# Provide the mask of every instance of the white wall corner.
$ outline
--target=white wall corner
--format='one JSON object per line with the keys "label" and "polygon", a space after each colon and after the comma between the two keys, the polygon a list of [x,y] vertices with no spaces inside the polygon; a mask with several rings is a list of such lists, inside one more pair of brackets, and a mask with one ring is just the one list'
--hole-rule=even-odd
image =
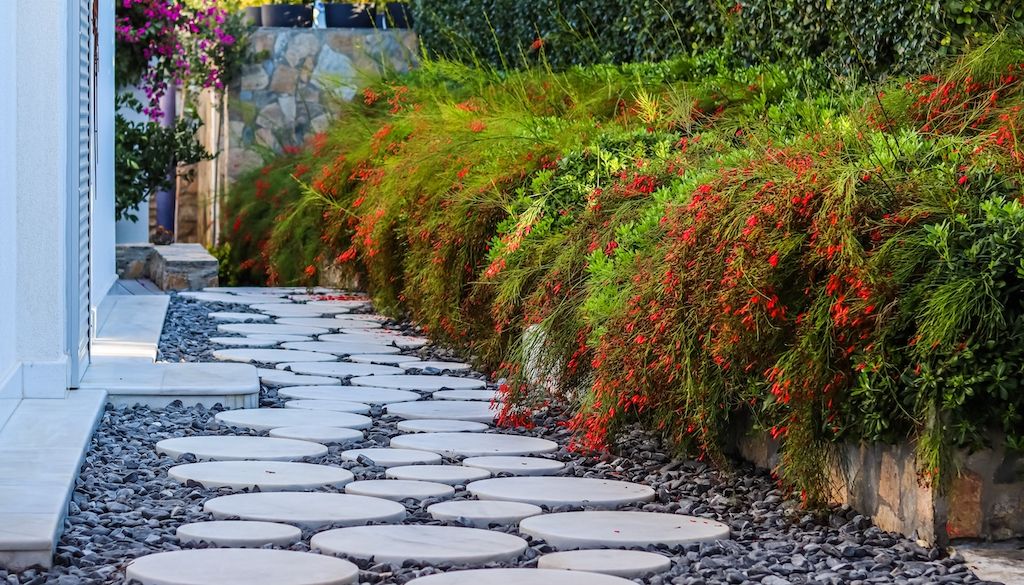
{"label": "white wall corner", "polygon": [[24,398],[54,398],[58,399],[65,398],[68,390],[69,370],[69,361],[65,358],[60,360],[48,362],[27,362],[22,365],[22,393]]}
{"label": "white wall corner", "polygon": [[18,399],[22,398],[22,391],[23,385],[21,364],[16,364],[7,371],[0,373],[0,399]]}

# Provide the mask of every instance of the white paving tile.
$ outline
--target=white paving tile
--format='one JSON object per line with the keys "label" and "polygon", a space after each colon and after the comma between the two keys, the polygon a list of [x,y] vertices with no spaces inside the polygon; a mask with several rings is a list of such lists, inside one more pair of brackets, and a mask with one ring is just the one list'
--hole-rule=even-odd
{"label": "white paving tile", "polygon": [[256,340],[261,340],[272,341],[276,343],[299,342],[314,340],[311,335],[305,335],[282,333],[257,333],[255,334],[247,334],[246,337]]}
{"label": "white paving tile", "polygon": [[432,393],[432,398],[436,400],[449,400],[472,401],[495,402],[501,402],[503,397],[500,392],[488,390],[440,390]]}
{"label": "white paving tile", "polygon": [[558,447],[557,443],[544,439],[509,434],[453,432],[449,433],[420,433],[396,436],[389,441],[392,447],[408,449],[419,449],[449,456],[474,457],[489,455],[504,455],[515,456],[548,453],[556,451]]}
{"label": "white paving tile", "polygon": [[259,382],[256,370],[252,365],[232,363],[149,363],[137,362],[123,363],[102,362],[91,364],[79,387],[106,390],[112,403],[119,404],[146,404],[153,407],[165,406],[175,400],[181,400],[186,404],[202,403],[208,406],[218,403],[230,408],[253,406],[258,402]]}
{"label": "white paving tile", "polygon": [[299,335],[304,336],[317,335],[328,332],[325,328],[282,324],[274,323],[232,323],[218,325],[218,330],[222,332],[246,335],[271,335],[276,334]]}
{"label": "white paving tile", "polygon": [[97,310],[97,334],[91,342],[90,351],[91,358],[95,361],[107,359],[138,359],[153,363],[156,357],[159,341],[170,297],[165,295],[107,295]]}
{"label": "white paving tile", "polygon": [[652,501],[655,495],[654,490],[648,486],[629,482],[589,478],[565,477],[511,477],[489,479],[471,483],[466,489],[479,499],[488,500],[516,501],[551,507],[566,505],[581,505],[596,508],[612,509],[625,504]]}
{"label": "white paving tile", "polygon": [[559,552],[544,555],[539,558],[537,568],[548,569],[592,572],[630,578],[638,577],[666,571],[671,568],[671,560],[666,556],[650,552],[631,550],[611,550],[583,550]]}
{"label": "white paving tile", "polygon": [[395,523],[406,519],[406,508],[400,503],[383,499],[356,495],[318,492],[269,492],[263,493],[235,494],[214,498],[204,503],[204,510],[217,518],[235,518],[286,523],[310,529],[314,529],[327,525],[355,526],[376,522]]}
{"label": "white paving tile", "polygon": [[353,474],[343,468],[330,466],[305,463],[273,461],[211,461],[173,466],[167,471],[170,477],[182,483],[194,481],[209,489],[227,488],[236,491],[258,488],[262,491],[282,491],[314,489],[327,486],[334,487],[341,487],[353,480]]}
{"label": "white paving tile", "polygon": [[268,461],[293,461],[324,456],[328,451],[327,446],[307,441],[277,438],[246,436],[208,435],[166,439],[156,443],[156,451],[176,459],[186,454],[194,454],[199,461],[261,460]]}
{"label": "white paving tile", "polygon": [[445,498],[453,496],[455,492],[454,488],[448,485],[434,482],[384,479],[386,480],[363,480],[355,481],[345,486],[346,494],[360,495],[398,501],[409,499],[422,500],[429,498]]}
{"label": "white paving tile", "polygon": [[283,387],[278,390],[278,395],[285,398],[317,400],[342,400],[358,402],[369,404],[384,404],[419,400],[421,396],[414,392],[383,388],[330,385],[321,385],[317,386],[295,386]]}
{"label": "white paving tile", "polygon": [[298,399],[288,401],[284,403],[285,408],[291,408],[309,410],[319,410],[326,411],[345,412],[359,414],[368,414],[370,411],[370,406],[366,404],[357,402],[342,400],[299,399]]}
{"label": "white paving tile", "polygon": [[455,465],[402,465],[388,468],[385,473],[386,478],[393,479],[436,482],[451,485],[463,485],[469,482],[488,478],[491,474],[485,470]]}
{"label": "white paving tile", "polygon": [[441,462],[442,458],[439,454],[418,450],[387,448],[362,448],[343,451],[340,456],[346,461],[357,461],[361,458],[365,458],[377,466],[388,468],[393,467],[415,465],[433,465]]}
{"label": "white paving tile", "polygon": [[269,316],[258,313],[228,312],[211,312],[207,316],[215,321],[226,322],[236,322],[240,323],[249,322],[256,322],[269,321]]}
{"label": "white paving tile", "polygon": [[429,339],[421,337],[405,336],[389,330],[379,329],[366,330],[352,329],[343,329],[340,333],[319,336],[321,341],[354,341],[358,340],[367,341],[374,341],[396,346],[403,349],[418,349],[430,343]]}
{"label": "white paving tile", "polygon": [[286,438],[325,444],[346,444],[362,442],[365,438],[362,431],[340,427],[306,425],[274,428],[267,431],[271,437]]}
{"label": "white paving tile", "polygon": [[[391,346],[385,346],[389,350],[385,352],[372,354],[352,354],[346,360],[358,363],[370,363],[386,365],[397,365],[403,363],[410,363],[410,360],[420,359],[411,356],[398,354],[399,348]],[[392,349],[394,353],[387,353],[391,351]]]}
{"label": "white paving tile", "polygon": [[365,329],[381,328],[381,323],[374,321],[343,319],[337,319],[330,317],[285,317],[276,319],[276,323],[284,325],[315,327],[336,331],[344,328]]}
{"label": "white paving tile", "polygon": [[288,371],[275,369],[257,369],[260,382],[269,387],[277,387],[297,385],[336,385],[340,383],[340,379],[331,377],[299,375]]}
{"label": "white paving tile", "polygon": [[[277,366],[282,369],[286,369],[299,374],[341,377],[360,376],[386,376],[403,370],[390,366],[333,361],[316,363],[306,362],[284,363]],[[378,385],[382,387],[392,387],[389,385]]]}
{"label": "white paving tile", "polygon": [[405,433],[436,432],[481,432],[489,428],[487,424],[477,422],[446,419],[413,419],[398,421],[397,426],[398,430]]}
{"label": "white paving tile", "polygon": [[480,528],[487,528],[493,525],[515,525],[525,518],[542,514],[544,510],[536,505],[517,502],[487,501],[470,500],[455,500],[431,505],[426,510],[437,520],[448,522],[458,522],[465,525]]}
{"label": "white paving tile", "polygon": [[179,526],[176,531],[176,536],[181,543],[193,543],[204,542],[223,547],[252,548],[259,548],[269,544],[286,547],[301,539],[301,530],[293,526],[279,523],[252,521],[232,521],[225,520],[190,523]]}
{"label": "white paving tile", "polygon": [[514,559],[524,552],[527,546],[526,541],[516,536],[493,531],[458,527],[416,525],[388,526],[345,527],[320,533],[311,538],[311,548],[320,550],[328,554],[339,554],[354,558],[399,564],[408,561],[436,565],[451,565],[482,564],[494,561]]}
{"label": "white paving tile", "polygon": [[479,457],[468,457],[462,461],[462,465],[485,469],[494,474],[503,473],[518,476],[544,476],[558,474],[566,465],[558,461],[536,457],[508,456],[481,456]]}
{"label": "white paving tile", "polygon": [[696,542],[730,539],[730,528],[726,525],[712,520],[675,514],[628,511],[587,511],[550,514],[525,520],[520,524],[520,531],[536,538],[543,538],[554,547],[562,549],[664,546],[673,547]]}
{"label": "white paving tile", "polygon": [[434,370],[442,372],[464,372],[472,369],[471,365],[466,363],[460,362],[434,361],[424,361],[420,360],[399,364],[399,366],[406,370]]}
{"label": "white paving tile", "polygon": [[389,387],[398,389],[422,391],[426,392],[447,389],[471,389],[484,388],[487,383],[483,380],[460,377],[437,375],[386,375],[380,374],[370,378],[355,378],[350,382],[354,385]]}
{"label": "white paving tile", "polygon": [[486,423],[492,423],[497,413],[490,408],[490,404],[483,402],[441,401],[421,401],[417,402],[395,403],[386,405],[385,409],[388,414],[407,419],[447,419]]}
{"label": "white paving tile", "polygon": [[351,308],[342,306],[316,306],[305,304],[266,304],[258,307],[259,311],[270,316],[279,317],[319,317],[325,315],[350,312]]}
{"label": "white paving tile", "polygon": [[256,339],[249,337],[212,337],[208,340],[215,345],[221,345],[231,347],[263,347],[263,348],[276,346],[278,342],[271,340]]}
{"label": "white paving tile", "polygon": [[230,304],[249,304],[281,303],[285,301],[275,295],[261,294],[233,294],[218,292],[189,291],[178,293],[180,296],[200,301]]}
{"label": "white paving tile", "polygon": [[[346,342],[317,341],[285,343],[281,346],[287,349],[321,352],[337,355],[376,354],[398,354],[401,349],[383,344],[364,341]],[[365,362],[361,360],[350,360],[362,363],[379,363],[377,362]],[[407,358],[407,356],[396,356],[396,358]]]}
{"label": "white paving tile", "polygon": [[230,426],[236,426],[261,431],[281,427],[303,425],[332,426],[356,429],[364,429],[372,426],[372,419],[362,415],[339,412],[276,408],[261,408],[227,411],[219,413],[214,417],[223,424]]}
{"label": "white paving tile", "polygon": [[335,355],[306,351],[298,351],[283,349],[235,348],[233,349],[221,349],[213,351],[213,356],[216,360],[249,363],[265,363],[330,362],[337,359]]}
{"label": "white paving tile", "polygon": [[514,569],[485,569],[454,571],[422,577],[410,581],[405,585],[634,585],[633,581],[614,576],[586,572],[543,569],[516,568]]}
{"label": "white paving tile", "polygon": [[135,580],[145,585],[347,585],[357,582],[359,571],[357,566],[345,560],[303,552],[267,549],[249,549],[212,548],[174,551],[147,555],[130,562],[126,569],[127,580]]}

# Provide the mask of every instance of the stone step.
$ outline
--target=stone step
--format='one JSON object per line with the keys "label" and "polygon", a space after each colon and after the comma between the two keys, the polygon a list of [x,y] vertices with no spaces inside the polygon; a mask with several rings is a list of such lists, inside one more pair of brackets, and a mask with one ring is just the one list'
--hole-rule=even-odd
{"label": "stone step", "polygon": [[219,403],[228,408],[256,408],[260,386],[256,368],[249,364],[226,363],[141,363],[137,361],[105,360],[91,364],[79,388],[106,390],[110,403],[117,405],[131,405],[140,404],[154,408],[163,408],[177,399],[188,405],[200,404],[209,407]]}
{"label": "stone step", "polygon": [[154,362],[157,356],[158,345],[169,303],[170,296],[161,295],[133,296],[112,294],[106,296],[97,311],[97,334],[91,344],[91,359],[95,362],[114,360],[136,359],[145,362]]}

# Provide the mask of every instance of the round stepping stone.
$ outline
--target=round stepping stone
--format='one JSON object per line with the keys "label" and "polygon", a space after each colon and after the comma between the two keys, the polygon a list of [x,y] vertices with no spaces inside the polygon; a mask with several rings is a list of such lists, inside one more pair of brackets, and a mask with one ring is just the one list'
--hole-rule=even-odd
{"label": "round stepping stone", "polygon": [[488,423],[492,423],[497,413],[491,409],[489,403],[481,402],[457,401],[423,401],[419,402],[407,402],[390,404],[385,407],[388,414],[407,419],[446,419]]}
{"label": "round stepping stone", "polygon": [[661,545],[672,547],[698,542],[730,539],[730,528],[726,525],[712,520],[675,514],[627,511],[588,511],[550,514],[525,520],[520,525],[520,532],[545,540],[554,547],[562,549],[594,548],[645,547],[652,545]]}
{"label": "round stepping stone", "polygon": [[432,398],[436,400],[454,400],[473,401],[496,402],[502,402],[502,396],[499,392],[488,390],[440,390],[432,393]]}
{"label": "round stepping stone", "polygon": [[430,343],[429,339],[421,337],[404,336],[390,332],[386,330],[367,330],[347,329],[338,334],[321,335],[319,339],[325,341],[353,341],[357,340],[361,341],[383,343],[390,345],[394,345],[402,349],[418,349]]}
{"label": "round stepping stone", "polygon": [[251,521],[208,521],[180,525],[176,531],[176,536],[181,543],[205,542],[224,547],[242,547],[259,548],[266,545],[289,546],[301,539],[301,530],[293,526],[278,523]]}
{"label": "round stepping stone", "polygon": [[421,370],[431,369],[441,371],[462,372],[471,370],[471,365],[466,363],[458,362],[434,361],[422,361],[417,361],[407,362],[399,364],[400,367],[406,370],[416,369]]}
{"label": "round stepping stone", "polygon": [[341,313],[346,313],[352,309],[342,306],[313,306],[305,304],[266,304],[260,306],[257,310],[270,316],[286,318],[319,317],[326,315]]}
{"label": "round stepping stone", "polygon": [[536,457],[500,456],[484,456],[482,457],[470,457],[463,460],[462,465],[484,469],[496,475],[502,473],[518,476],[541,476],[554,475],[564,468],[565,464],[558,461]]}
{"label": "round stepping stone", "polygon": [[345,314],[340,314],[336,316],[337,319],[344,320],[362,320],[379,322],[383,323],[389,320],[388,318],[382,315],[374,313],[349,313]]}
{"label": "round stepping stone", "polygon": [[[293,350],[312,351],[337,355],[376,354],[397,354],[401,352],[399,348],[378,343],[373,343],[362,341],[349,342],[315,341],[285,343],[282,347]],[[407,361],[408,356],[398,356],[394,357],[400,361]],[[364,364],[373,362],[360,362]]]}
{"label": "round stepping stone", "polygon": [[521,538],[500,532],[469,528],[443,526],[415,525],[385,526],[341,528],[320,533],[312,537],[310,547],[328,554],[340,554],[359,559],[371,559],[376,562],[401,564],[410,561],[423,564],[440,565],[454,565],[479,564],[516,558],[526,550],[527,542]]}
{"label": "round stepping stone", "polygon": [[314,529],[331,524],[347,526],[363,525],[373,522],[402,522],[406,516],[406,509],[402,504],[387,500],[356,495],[316,492],[269,492],[226,495],[208,500],[202,509],[216,518],[232,518],[287,523],[310,529]]}
{"label": "round stepping stone", "polygon": [[544,569],[517,568],[513,569],[483,569],[455,571],[422,577],[410,581],[405,585],[634,585],[633,581],[614,576],[578,571],[567,571]]}
{"label": "round stepping stone", "polygon": [[422,433],[396,436],[389,441],[392,447],[424,450],[451,456],[473,457],[487,455],[524,455],[553,452],[558,449],[557,443],[549,440],[515,435],[453,432],[455,433]]}
{"label": "round stepping stone", "polygon": [[310,376],[295,374],[291,372],[283,370],[258,368],[257,372],[262,383],[270,387],[275,387],[297,385],[339,385],[340,379],[321,376]]}
{"label": "round stepping stone", "polygon": [[409,465],[393,467],[386,470],[385,477],[391,479],[437,482],[450,485],[463,485],[469,482],[488,478],[491,474],[485,470],[465,467],[456,465]]}
{"label": "round stepping stone", "polygon": [[413,392],[383,388],[340,386],[330,385],[332,386],[305,386],[285,387],[278,390],[279,396],[289,398],[315,400],[343,400],[373,404],[385,404],[397,402],[415,401],[422,397],[418,394]]}
{"label": "round stepping stone", "polygon": [[342,459],[348,461],[357,461],[361,456],[373,461],[375,465],[386,468],[402,466],[419,465],[428,465],[440,463],[443,458],[439,455],[420,450],[384,448],[366,448],[343,451],[341,455]]}
{"label": "round stepping stone", "polygon": [[232,324],[224,324],[218,325],[218,330],[227,333],[233,333],[245,335],[265,335],[282,334],[306,336],[327,333],[327,329],[317,327],[301,326],[272,323],[234,323]]}
{"label": "round stepping stone", "polygon": [[412,420],[404,420],[397,423],[397,429],[402,432],[409,433],[432,432],[480,432],[489,428],[487,424],[476,422],[445,419],[416,419]]}
{"label": "round stepping stone", "polygon": [[[389,366],[357,363],[331,361],[333,362],[321,362],[319,367],[314,366],[314,363],[301,362],[284,364],[277,366],[283,369],[287,368],[293,372],[300,374],[330,376],[340,377],[361,376],[374,377],[402,371],[397,368]],[[384,387],[393,387],[389,385],[380,385]],[[337,358],[332,355],[332,360]]]}
{"label": "round stepping stone", "polygon": [[236,348],[230,349],[214,350],[213,357],[217,360],[249,363],[253,362],[264,363],[303,362],[329,362],[337,360],[337,357],[331,354],[303,351],[297,351],[282,349]]}
{"label": "round stepping stone", "polygon": [[187,464],[171,467],[168,471],[169,476],[182,483],[194,481],[209,489],[228,488],[236,491],[258,488],[262,491],[280,491],[313,489],[325,486],[341,487],[352,481],[354,477],[352,473],[342,468],[316,464],[272,461],[217,461]]}
{"label": "round stepping stone", "polygon": [[347,413],[327,411],[317,411],[298,409],[270,408],[225,411],[217,414],[215,418],[223,424],[262,431],[280,427],[305,425],[342,427],[356,429],[364,429],[372,426],[372,419],[362,415]]}
{"label": "round stepping stone", "polygon": [[257,339],[250,337],[212,337],[208,340],[214,344],[232,347],[272,347],[277,345],[277,341],[269,340]]}
{"label": "round stepping stone", "polygon": [[208,314],[208,317],[216,321],[229,322],[247,322],[268,321],[270,316],[258,313],[228,312],[213,312]]}
{"label": "round stepping stone", "polygon": [[242,460],[288,461],[324,456],[329,452],[325,445],[305,441],[276,438],[245,436],[230,436],[215,435],[211,436],[197,436],[167,439],[156,443],[156,451],[176,459],[187,453],[195,455],[198,460],[217,460],[221,461]]}
{"label": "round stepping stone", "polygon": [[582,550],[561,552],[544,555],[539,558],[537,566],[540,569],[547,569],[577,571],[586,571],[629,578],[664,572],[671,568],[671,562],[669,558],[659,554],[649,552],[632,550],[616,550]]}
{"label": "round stepping stone", "polygon": [[453,521],[479,528],[489,528],[492,524],[503,525],[515,525],[525,518],[542,514],[543,510],[537,505],[515,502],[484,501],[472,500],[458,500],[430,505],[426,510],[437,520],[449,522]]}
{"label": "round stepping stone", "polygon": [[300,291],[299,287],[274,287],[252,286],[214,286],[212,287],[203,287],[202,292],[217,292],[237,294],[258,294],[283,297]]}
{"label": "round stepping stone", "polygon": [[390,365],[409,364],[411,359],[420,359],[409,356],[398,354],[399,348],[391,346],[383,346],[390,350],[394,350],[394,354],[385,352],[370,354],[353,354],[346,357],[347,361],[359,363],[370,363],[386,365]]}
{"label": "round stepping stone", "polygon": [[372,320],[357,318],[353,318],[349,315],[337,315],[335,319],[339,322],[337,326],[344,331],[356,331],[375,330],[383,328],[383,322],[378,320]]}
{"label": "round stepping stone", "polygon": [[[320,295],[305,295],[306,298],[301,298],[290,297],[296,300],[308,301],[305,305],[318,306],[334,306],[349,307],[355,309],[368,308],[372,305],[366,295],[352,294],[348,295],[361,298],[339,299],[325,299]],[[336,294],[347,294],[345,293],[333,293]]]}
{"label": "round stepping stone", "polygon": [[361,403],[342,400],[327,400],[305,399],[292,400],[285,403],[285,408],[291,408],[309,410],[316,410],[365,414],[369,413],[370,409],[369,405]]}
{"label": "round stepping stone", "polygon": [[127,581],[135,580],[145,585],[345,585],[357,582],[359,570],[353,563],[340,559],[303,552],[267,549],[250,549],[213,548],[173,551],[148,555],[131,561],[126,568]]}
{"label": "round stepping stone", "polygon": [[455,492],[453,487],[445,484],[423,481],[387,479],[383,480],[363,480],[355,481],[345,486],[345,494],[359,495],[380,498],[388,500],[401,501],[406,499],[423,500],[429,498],[447,498],[453,496]]}
{"label": "round stepping stone", "polygon": [[491,479],[475,482],[467,486],[468,491],[480,499],[491,500],[516,501],[551,507],[566,505],[576,505],[600,508],[612,508],[631,503],[652,501],[656,493],[648,486],[629,482],[588,478],[564,477],[513,477]]}
{"label": "round stepping stone", "polygon": [[277,343],[311,341],[313,337],[305,335],[278,333],[272,334],[268,333],[262,334],[251,334],[246,336],[253,339],[272,341]]}
{"label": "round stepping stone", "polygon": [[276,303],[284,302],[280,299],[273,295],[249,294],[233,294],[213,292],[189,291],[178,293],[179,296],[206,302],[215,302],[231,304]]}
{"label": "round stepping stone", "polygon": [[368,329],[381,327],[380,323],[374,321],[346,320],[337,319],[330,317],[287,317],[275,319],[277,324],[286,325],[321,328],[333,331],[339,330],[343,328]]}
{"label": "round stepping stone", "polygon": [[406,390],[431,391],[446,389],[474,389],[486,387],[486,382],[482,380],[467,378],[447,376],[421,375],[378,375],[371,378],[355,378],[351,381],[353,385],[357,385],[387,387]]}
{"label": "round stepping stone", "polygon": [[269,431],[269,436],[326,444],[344,444],[362,441],[365,437],[362,431],[341,427],[319,426],[308,425],[310,426],[295,426],[274,428]]}

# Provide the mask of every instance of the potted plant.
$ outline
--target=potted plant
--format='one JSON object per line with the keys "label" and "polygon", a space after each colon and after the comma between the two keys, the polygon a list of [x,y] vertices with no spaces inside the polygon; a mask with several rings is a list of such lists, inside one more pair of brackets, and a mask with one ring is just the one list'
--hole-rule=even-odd
{"label": "potted plant", "polygon": [[408,4],[404,2],[388,2],[376,11],[376,27],[382,30],[393,29],[406,29],[411,28],[412,22],[411,12],[409,11]]}
{"label": "potted plant", "polygon": [[374,8],[372,4],[367,2],[359,3],[328,3],[324,4],[327,28],[372,28],[374,24]]}
{"label": "potted plant", "polygon": [[263,5],[261,10],[262,26],[269,27],[286,27],[290,28],[301,27],[311,27],[313,15],[311,6],[304,2],[296,2],[288,0],[274,0],[273,3]]}

